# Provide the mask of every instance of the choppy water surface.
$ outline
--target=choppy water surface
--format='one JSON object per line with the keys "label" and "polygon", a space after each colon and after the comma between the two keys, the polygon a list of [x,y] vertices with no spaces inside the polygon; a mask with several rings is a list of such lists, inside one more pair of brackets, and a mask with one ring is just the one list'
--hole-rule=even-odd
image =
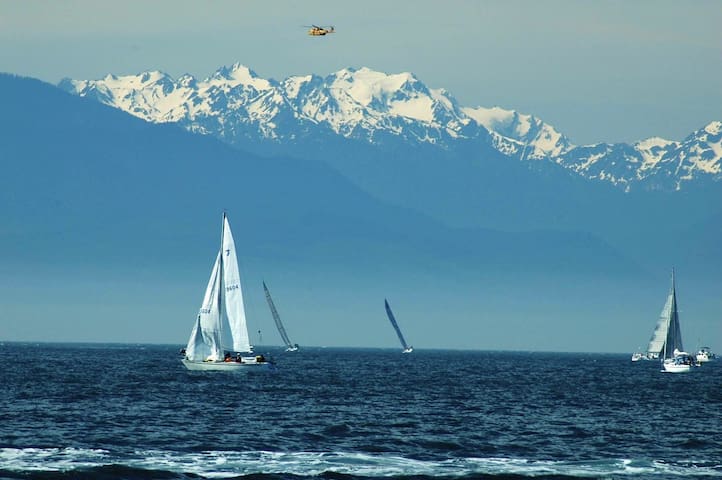
{"label": "choppy water surface", "polygon": [[722,477],[722,362],[706,365],[687,375],[663,374],[656,362],[631,363],[627,355],[422,351],[403,356],[398,350],[307,349],[294,353],[270,350],[278,365],[275,374],[238,374],[222,372],[188,372],[181,364],[177,346],[47,345],[4,344],[0,349],[0,478],[168,478],[219,477],[286,478],[473,477],[690,478]]}

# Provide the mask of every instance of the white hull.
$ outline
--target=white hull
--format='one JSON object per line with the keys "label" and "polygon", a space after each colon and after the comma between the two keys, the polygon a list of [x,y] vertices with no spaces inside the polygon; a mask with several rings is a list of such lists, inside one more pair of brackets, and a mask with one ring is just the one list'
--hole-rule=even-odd
{"label": "white hull", "polygon": [[284,351],[289,352],[295,352],[299,350],[299,348],[294,346],[295,347],[289,347]]}
{"label": "white hull", "polygon": [[408,348],[402,351],[402,353],[409,353],[413,352],[413,347],[408,347]]}
{"label": "white hull", "polygon": [[681,352],[675,349],[673,358],[668,358],[663,361],[663,365],[664,371],[671,373],[685,373],[690,371],[692,367],[699,366],[696,362],[694,357],[686,352]]}
{"label": "white hull", "polygon": [[268,362],[240,362],[232,361],[228,362],[220,361],[191,361],[185,358],[181,360],[183,364],[188,370],[197,371],[221,371],[234,372],[267,371],[272,369],[273,365]]}
{"label": "white hull", "polygon": [[672,373],[686,373],[691,371],[691,365],[680,364],[668,363],[663,363],[663,367],[665,372]]}

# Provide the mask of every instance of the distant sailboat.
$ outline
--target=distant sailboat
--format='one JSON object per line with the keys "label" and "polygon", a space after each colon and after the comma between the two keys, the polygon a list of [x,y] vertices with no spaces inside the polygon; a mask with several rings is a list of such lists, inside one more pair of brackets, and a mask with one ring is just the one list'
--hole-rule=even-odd
{"label": "distant sailboat", "polygon": [[684,351],[682,340],[677,304],[674,269],[672,273],[671,287],[666,301],[648,348],[648,354],[656,354],[661,360],[664,371],[672,373],[680,373],[689,372],[692,366],[696,363],[693,357]]}
{"label": "distant sailboat", "polygon": [[391,309],[389,305],[387,300],[385,298],[385,307],[388,318],[394,328],[396,332],[400,342],[403,348],[403,353],[410,353],[413,351],[413,347],[407,344],[401,331]]}
{"label": "distant sailboat", "polygon": [[263,286],[266,298],[273,317],[280,335],[286,346],[286,351],[290,352],[294,352],[299,350],[298,344],[292,344],[283,325],[269,291],[264,280]]}
{"label": "distant sailboat", "polygon": [[189,370],[207,370],[240,371],[263,369],[268,369],[272,366],[262,355],[245,356],[241,353],[252,353],[247,326],[235,245],[228,220],[224,211],[222,223],[221,247],[214,264],[201,307],[188,342],[182,362]]}

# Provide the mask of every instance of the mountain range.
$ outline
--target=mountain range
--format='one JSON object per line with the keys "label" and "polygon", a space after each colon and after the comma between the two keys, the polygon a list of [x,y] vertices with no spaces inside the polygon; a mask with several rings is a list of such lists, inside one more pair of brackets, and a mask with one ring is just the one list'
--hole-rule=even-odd
{"label": "mountain range", "polygon": [[62,80],[59,88],[123,111],[151,123],[177,126],[190,132],[215,138],[239,150],[264,156],[296,159],[302,166],[309,158],[324,163],[381,201],[426,215],[441,223],[460,228],[537,232],[587,232],[644,265],[654,269],[663,255],[668,263],[684,264],[688,260],[703,269],[714,269],[722,259],[706,257],[698,252],[708,248],[712,239],[722,238],[722,228],[717,220],[722,214],[722,187],[720,169],[722,154],[722,122],[712,122],[679,142],[653,138],[630,144],[574,145],[570,139],[537,117],[497,107],[463,108],[447,90],[429,88],[411,73],[387,74],[365,68],[345,69],[325,77],[313,75],[290,77],[280,82],[261,78],[241,63],[221,68],[203,81],[186,74],[176,80],[159,71],[125,76],[109,75],[100,80]]}
{"label": "mountain range", "polygon": [[463,107],[447,90],[430,88],[411,73],[388,74],[365,68],[347,68],[324,77],[315,75],[293,76],[281,81],[261,78],[246,66],[236,64],[220,69],[202,81],[186,74],[176,80],[159,70],[124,76],[109,75],[99,80],[62,80],[59,87],[75,94],[94,99],[153,123],[176,123],[193,132],[211,135],[238,147],[262,153],[298,155],[298,150],[320,149],[339,139],[357,141],[382,150],[429,147],[447,152],[462,151],[464,155],[484,156],[494,153],[520,161],[555,164],[584,178],[611,184],[623,190],[679,190],[698,183],[718,182],[722,177],[722,121],[712,121],[679,142],[652,137],[633,143],[601,143],[590,145],[574,145],[569,138],[535,116],[495,107]]}

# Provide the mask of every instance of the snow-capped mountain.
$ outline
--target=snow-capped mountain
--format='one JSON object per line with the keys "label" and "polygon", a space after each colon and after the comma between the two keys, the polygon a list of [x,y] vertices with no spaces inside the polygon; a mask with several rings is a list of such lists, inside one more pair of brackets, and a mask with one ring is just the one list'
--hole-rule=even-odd
{"label": "snow-capped mountain", "polygon": [[506,139],[511,139],[524,144],[521,155],[523,159],[539,159],[555,157],[568,151],[574,147],[568,138],[558,132],[550,125],[531,115],[527,115],[497,107],[490,108],[479,107],[475,108],[463,108],[463,112],[478,124]]}
{"label": "snow-capped mountain", "polygon": [[651,138],[632,144],[600,144],[577,147],[554,158],[556,162],[589,178],[609,181],[628,190],[635,184],[640,184],[650,190],[680,190],[684,183],[697,179],[709,178],[715,180],[722,178],[722,122],[716,121],[694,132],[681,142],[670,141],[659,138]]}
{"label": "snow-capped mountain", "polygon": [[460,144],[476,144],[480,154],[489,148],[523,161],[550,161],[590,179],[604,180],[629,191],[635,184],[650,189],[678,190],[687,182],[699,179],[721,179],[722,147],[721,122],[713,122],[681,142],[652,138],[632,144],[601,144],[577,146],[553,127],[534,116],[500,108],[462,107],[446,90],[429,88],[411,73],[386,74],[365,68],[341,70],[325,77],[313,75],[289,77],[280,82],[261,78],[246,66],[235,64],[220,69],[203,81],[186,74],[177,79],[157,71],[125,76],[109,75],[99,80],[62,80],[60,86],[69,92],[94,99],[151,122],[161,123],[174,122],[194,132],[216,136],[231,144],[245,147],[250,143],[279,145],[332,137],[361,141],[380,148],[391,145],[430,146],[450,151]]}
{"label": "snow-capped mountain", "polygon": [[286,141],[304,134],[308,130],[325,129],[338,135],[377,143],[379,134],[391,134],[412,142],[448,145],[448,140],[464,136],[464,128],[473,122],[461,112],[455,100],[442,90],[431,90],[409,73],[389,75],[367,69],[345,69],[323,78],[314,75],[290,77],[281,82],[262,79],[244,65],[236,64],[229,68],[222,68],[205,80],[199,81],[187,75],[175,80],[159,71],[120,77],[108,76],[101,80],[89,81],[63,80],[60,86],[81,96],[89,96],[151,122],[179,122],[194,131],[216,135],[230,141],[240,135],[276,141]]}

